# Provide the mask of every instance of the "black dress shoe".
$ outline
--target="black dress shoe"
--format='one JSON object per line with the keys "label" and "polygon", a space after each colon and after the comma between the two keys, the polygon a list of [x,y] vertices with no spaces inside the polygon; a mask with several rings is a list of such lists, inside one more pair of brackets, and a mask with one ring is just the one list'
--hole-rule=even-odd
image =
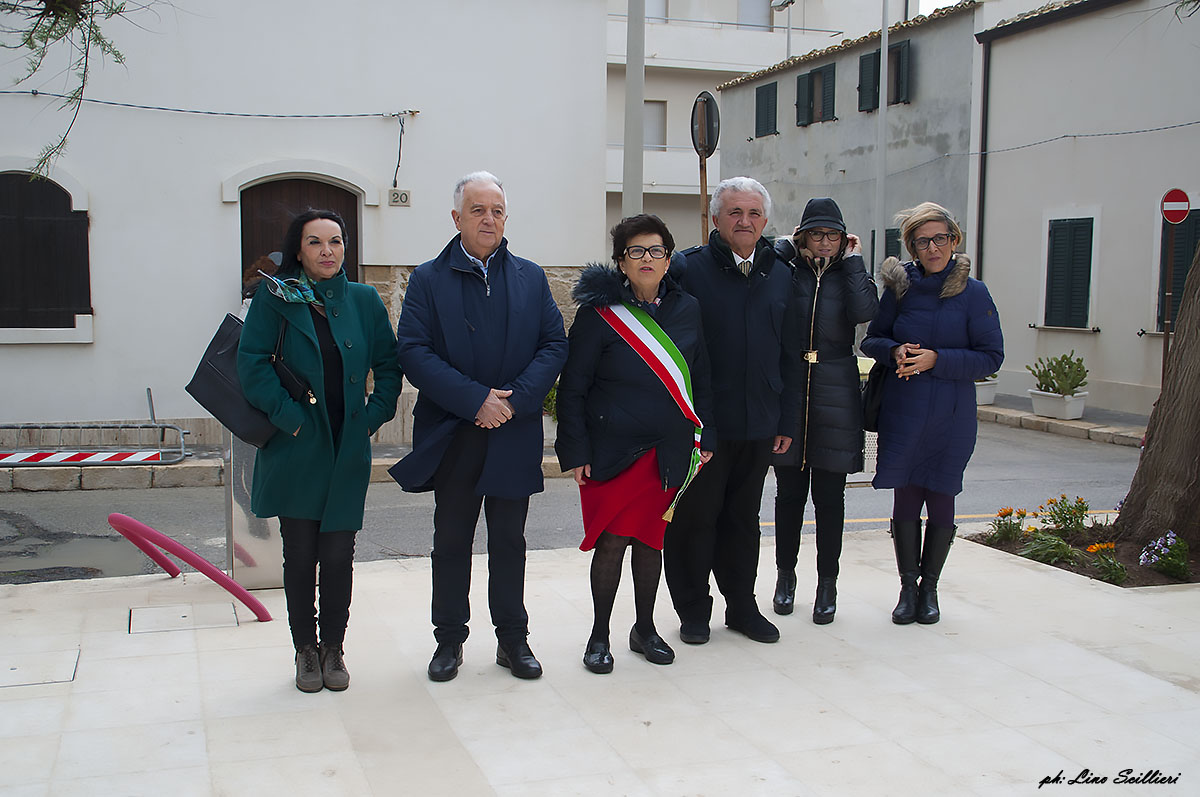
{"label": "black dress shoe", "polygon": [[542,669],[540,664],[534,656],[527,642],[521,641],[511,645],[507,650],[502,643],[497,645],[496,664],[509,669],[515,677],[526,679],[536,679],[542,675]]}
{"label": "black dress shoe", "polygon": [[608,641],[596,640],[588,643],[583,656],[583,662],[586,669],[593,673],[600,674],[612,673],[614,662]]}
{"label": "black dress shoe", "polygon": [[797,583],[797,578],[794,570],[779,569],[773,602],[773,609],[776,614],[783,615],[789,615],[793,612],[795,592]]}
{"label": "black dress shoe", "polygon": [[710,638],[710,630],[708,622],[694,621],[685,621],[681,623],[679,635],[681,640],[687,644],[698,645],[707,643]]}
{"label": "black dress shoe", "polygon": [[747,612],[736,615],[732,615],[727,612],[725,624],[729,628],[742,634],[755,641],[763,643],[773,643],[778,641],[780,637],[778,629],[755,608],[751,612]]}
{"label": "black dress shoe", "polygon": [[439,643],[428,667],[428,677],[435,682],[442,682],[452,680],[457,676],[459,667],[463,664],[463,647],[461,643]]}
{"label": "black dress shoe", "polygon": [[673,663],[675,656],[674,652],[670,647],[655,631],[643,636],[638,634],[636,626],[630,630],[629,643],[630,649],[634,652],[642,654],[648,662],[661,665],[667,665]]}

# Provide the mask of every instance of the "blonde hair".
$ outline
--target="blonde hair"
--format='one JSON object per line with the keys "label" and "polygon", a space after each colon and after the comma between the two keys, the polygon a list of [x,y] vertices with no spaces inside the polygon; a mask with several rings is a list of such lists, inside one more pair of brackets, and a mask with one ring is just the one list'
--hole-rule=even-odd
{"label": "blonde hair", "polygon": [[924,202],[914,207],[896,213],[895,222],[900,226],[901,236],[908,251],[913,258],[918,257],[914,242],[917,229],[924,224],[930,222],[941,222],[945,223],[950,234],[954,236],[956,245],[961,243],[963,238],[961,229],[951,213],[945,208],[933,202]]}

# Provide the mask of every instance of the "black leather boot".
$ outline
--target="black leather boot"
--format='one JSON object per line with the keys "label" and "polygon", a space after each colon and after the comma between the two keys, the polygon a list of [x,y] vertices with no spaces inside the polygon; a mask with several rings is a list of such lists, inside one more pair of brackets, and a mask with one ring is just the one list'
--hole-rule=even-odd
{"label": "black leather boot", "polygon": [[778,569],[777,583],[773,600],[773,609],[776,614],[783,615],[790,615],[793,611],[797,577],[794,569],[790,570]]}
{"label": "black leather boot", "polygon": [[897,624],[910,624],[916,619],[918,598],[918,580],[920,572],[921,522],[919,519],[910,521],[891,521],[891,531],[901,586],[898,603],[892,613],[892,621]]}
{"label": "black leather boot", "polygon": [[927,523],[920,565],[921,577],[918,593],[918,603],[916,617],[917,622],[924,624],[933,624],[939,622],[940,616],[937,595],[937,584],[956,533],[956,526],[937,526]]}
{"label": "black leather boot", "polygon": [[836,609],[836,577],[819,577],[813,611],[813,622],[817,624],[827,624],[833,622]]}

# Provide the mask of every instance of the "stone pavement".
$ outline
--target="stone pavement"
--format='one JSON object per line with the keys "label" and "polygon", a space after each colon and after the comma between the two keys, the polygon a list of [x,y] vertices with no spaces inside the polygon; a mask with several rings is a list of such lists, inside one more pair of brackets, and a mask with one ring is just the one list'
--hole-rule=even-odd
{"label": "stone pavement", "polygon": [[[623,644],[634,610],[628,577],[618,597],[612,631],[615,671],[602,677],[588,673],[580,660],[591,622],[587,555],[571,549],[530,552],[527,583],[533,647],[546,671],[540,681],[519,681],[493,663],[494,643],[486,617],[486,562],[474,566],[475,629],[457,680],[432,684],[424,673],[434,646],[428,622],[429,559],[369,562],[356,567],[355,601],[345,650],[353,681],[348,692],[298,693],[281,589],[255,592],[277,619],[265,624],[197,573],[0,586],[0,793],[6,795],[568,795],[969,795],[1058,794],[1063,789],[1038,784],[1062,773],[1062,784],[1086,771],[1107,779],[1086,794],[1200,794],[1200,586],[1121,589],[960,539],[940,583],[943,621],[934,626],[894,626],[888,617],[898,591],[890,542],[883,529],[846,533],[836,622],[816,627],[806,615],[812,577],[802,576],[797,613],[778,619],[782,640],[765,646],[722,628],[719,597],[710,644],[682,645],[665,588],[659,591],[658,628],[678,652],[673,666],[651,666]],[[760,561],[759,584],[774,583],[772,540],[766,539]],[[1177,780],[1173,785],[1129,785],[1149,772]],[[812,574],[814,545],[804,547],[800,573]]]}
{"label": "stone pavement", "polygon": [[[90,489],[144,489],[154,487],[194,487],[221,486],[224,482],[224,465],[219,451],[201,450],[181,463],[170,465],[148,465],[0,468],[0,492],[15,490],[40,491]],[[1027,397],[999,394],[994,405],[978,407],[977,416],[981,422],[993,422],[1055,434],[1121,445],[1138,446],[1144,436],[1148,417],[1094,408],[1086,409],[1084,420],[1060,421],[1033,415]],[[399,447],[375,447],[371,481],[389,481],[387,471],[408,449]],[[548,452],[543,464],[543,472],[547,478],[565,477],[552,454]]]}

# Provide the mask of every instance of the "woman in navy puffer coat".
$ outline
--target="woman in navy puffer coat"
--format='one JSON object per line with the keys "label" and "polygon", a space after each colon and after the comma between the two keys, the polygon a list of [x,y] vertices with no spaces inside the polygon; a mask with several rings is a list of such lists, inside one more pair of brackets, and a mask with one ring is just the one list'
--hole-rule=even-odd
{"label": "woman in navy puffer coat", "polygon": [[[962,239],[960,228],[945,208],[928,202],[898,214],[905,246],[917,260],[901,264],[893,257],[884,262],[880,273],[885,288],[877,315],[860,347],[864,353],[890,368],[883,392],[878,429],[878,461],[873,485],[876,489],[895,488],[891,530],[902,587],[892,618],[894,623],[936,623],[940,616],[936,592],[937,583],[955,534],[953,497],[962,491],[962,475],[975,447],[977,428],[974,380],[996,372],[1003,361],[1003,339],[996,307],[985,285],[969,276],[970,261],[953,249]],[[928,511],[923,545],[920,514],[923,504]]]}

